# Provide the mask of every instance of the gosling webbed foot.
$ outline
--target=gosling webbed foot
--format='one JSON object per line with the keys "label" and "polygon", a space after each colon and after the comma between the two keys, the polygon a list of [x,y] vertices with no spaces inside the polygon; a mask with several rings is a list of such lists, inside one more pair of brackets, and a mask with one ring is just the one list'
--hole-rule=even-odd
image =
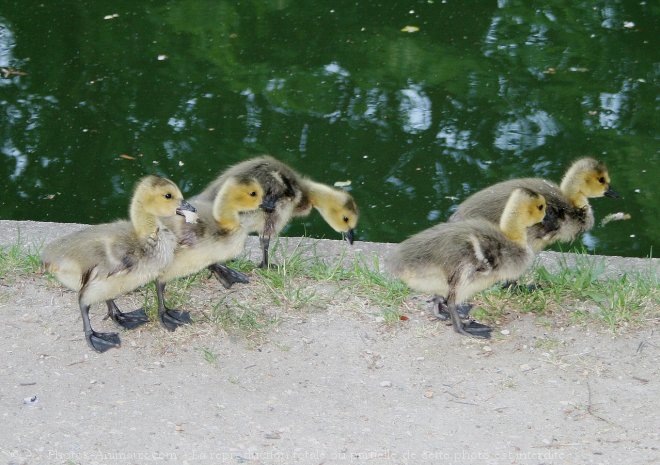
{"label": "gosling webbed foot", "polygon": [[120,313],[119,318],[112,318],[116,323],[125,328],[130,330],[149,322],[149,319],[144,309],[142,308],[130,312],[126,312]]}
{"label": "gosling webbed foot", "polygon": [[474,337],[477,337],[486,339],[490,339],[491,337],[492,328],[486,325],[481,324],[473,320],[469,320],[471,321],[464,323],[464,330],[468,333]]}
{"label": "gosling webbed foot", "polygon": [[[442,296],[436,296],[430,301],[428,301],[433,303],[433,313],[435,317],[443,321],[447,321],[450,319],[450,315],[448,309],[446,298]],[[469,319],[469,313],[474,306],[468,303],[463,303],[456,306],[457,312],[461,319]]]}
{"label": "gosling webbed foot", "polygon": [[476,322],[472,320],[468,322],[464,323],[460,322],[459,325],[454,325],[454,331],[462,335],[472,337],[486,339],[491,339],[491,334],[492,328],[489,327]]}
{"label": "gosling webbed foot", "polygon": [[[474,305],[465,303],[466,304],[457,305],[456,309],[458,312],[458,316],[460,316],[462,320],[467,320],[470,316],[470,312],[474,307]],[[440,309],[436,307],[433,307],[434,309],[433,313],[439,320],[446,321],[450,319],[449,312],[445,309]]]}
{"label": "gosling webbed foot", "polygon": [[211,264],[208,268],[220,283],[227,289],[231,288],[233,284],[238,283],[244,284],[249,283],[249,279],[247,275],[241,272],[232,269],[223,264],[217,263],[219,264]]}
{"label": "gosling webbed foot", "polygon": [[500,286],[503,288],[515,292],[523,292],[530,293],[539,290],[543,289],[542,285],[533,283],[529,284],[522,284],[517,281],[506,281]]}
{"label": "gosling webbed foot", "polygon": [[90,332],[86,332],[85,335],[88,344],[91,348],[97,352],[102,353],[112,348],[118,348],[122,345],[119,337],[117,333],[102,333],[91,330]]}
{"label": "gosling webbed foot", "polygon": [[523,286],[526,290],[526,291],[531,293],[532,292],[539,291],[544,289],[544,286],[540,284],[531,283]]}
{"label": "gosling webbed foot", "polygon": [[168,331],[175,331],[180,326],[192,323],[189,312],[170,309],[166,307],[165,303],[164,294],[166,283],[157,279],[156,282],[157,297],[158,303],[158,316],[161,323]]}
{"label": "gosling webbed foot", "polygon": [[169,309],[165,309],[165,310],[159,313],[159,318],[162,325],[169,331],[174,331],[180,326],[191,324],[192,320],[189,312]]}
{"label": "gosling webbed foot", "polygon": [[108,317],[112,319],[114,322],[123,327],[130,330],[149,322],[149,319],[144,309],[142,308],[129,312],[121,312],[114,302],[115,301],[110,300],[106,302],[108,307]]}
{"label": "gosling webbed foot", "polygon": [[451,320],[454,331],[462,335],[486,339],[490,338],[492,329],[489,327],[476,322],[472,320],[465,322],[463,322],[460,316],[455,302],[452,297],[447,299],[446,304],[445,304]]}

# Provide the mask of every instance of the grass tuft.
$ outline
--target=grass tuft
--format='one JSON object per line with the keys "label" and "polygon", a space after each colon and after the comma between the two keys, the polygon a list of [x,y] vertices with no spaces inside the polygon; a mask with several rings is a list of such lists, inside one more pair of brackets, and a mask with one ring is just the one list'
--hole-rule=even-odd
{"label": "grass tuft", "polygon": [[237,271],[245,273],[249,273],[253,271],[256,267],[254,263],[245,256],[239,256],[229,261],[226,265]]}
{"label": "grass tuft", "polygon": [[615,332],[626,326],[643,324],[647,320],[660,318],[660,301],[659,280],[657,274],[653,271],[625,274],[615,278],[604,276],[605,266],[603,259],[597,259],[587,256],[577,256],[575,262],[570,265],[563,259],[558,269],[552,272],[542,266],[536,268],[527,274],[538,288],[529,290],[524,286],[513,289],[505,289],[497,287],[483,293],[478,297],[479,305],[472,313],[474,317],[488,321],[500,320],[506,313],[506,308],[516,308],[519,312],[541,315],[567,316],[573,323],[584,324],[595,321],[600,321],[610,330]]}
{"label": "grass tuft", "polygon": [[40,270],[41,266],[40,252],[39,248],[27,248],[20,243],[9,246],[0,246],[0,280],[13,275],[23,275],[36,273]]}
{"label": "grass tuft", "polygon": [[309,247],[301,247],[300,241],[289,252],[288,247],[282,247],[279,240],[275,244],[273,252],[274,261],[269,269],[255,271],[265,288],[267,294],[274,303],[285,310],[301,310],[307,308],[316,302],[317,294],[313,287],[306,284],[303,278],[307,278],[307,271],[316,256],[314,249]]}
{"label": "grass tuft", "polygon": [[378,256],[373,255],[371,265],[364,256],[359,256],[355,259],[351,274],[356,284],[356,289],[360,294],[382,307],[391,308],[397,308],[401,306],[405,300],[410,294],[410,289],[402,281],[395,279],[380,272],[380,265]]}
{"label": "grass tuft", "polygon": [[228,332],[237,332],[247,336],[252,336],[257,334],[272,326],[277,322],[277,318],[270,316],[261,310],[248,305],[233,301],[229,304],[226,297],[212,307],[210,317],[210,321],[219,326]]}
{"label": "grass tuft", "polygon": [[206,347],[201,347],[200,351],[205,361],[212,365],[216,364],[218,359],[218,355],[216,354],[210,349]]}

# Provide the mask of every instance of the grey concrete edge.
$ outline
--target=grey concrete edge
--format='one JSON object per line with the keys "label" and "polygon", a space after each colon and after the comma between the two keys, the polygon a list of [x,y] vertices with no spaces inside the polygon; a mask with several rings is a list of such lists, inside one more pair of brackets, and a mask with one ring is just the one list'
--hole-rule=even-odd
{"label": "grey concrete edge", "polygon": [[[378,265],[382,270],[383,259],[396,244],[357,241],[352,247],[342,240],[318,239],[303,237],[280,237],[276,243],[281,250],[287,250],[290,254],[295,248],[306,254],[329,260],[336,260],[342,258],[348,262],[355,259],[364,260],[367,265]],[[618,277],[624,274],[649,273],[657,277],[660,273],[660,259],[652,258],[637,258],[613,256],[585,255],[544,251],[538,255],[537,264],[545,266],[550,272],[562,265],[573,266],[579,260],[588,260],[604,270],[601,277],[608,278]],[[0,246],[5,247],[19,245],[29,251],[36,252],[53,239],[82,228],[87,225],[72,223],[58,223],[26,221],[0,220]],[[250,237],[246,247],[246,256],[256,260],[259,256],[258,241],[256,237]]]}

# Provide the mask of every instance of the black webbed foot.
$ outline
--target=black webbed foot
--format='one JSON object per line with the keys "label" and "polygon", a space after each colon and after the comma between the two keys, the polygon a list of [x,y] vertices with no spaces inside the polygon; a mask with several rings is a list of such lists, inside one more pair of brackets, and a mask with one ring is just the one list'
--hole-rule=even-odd
{"label": "black webbed foot", "polygon": [[458,333],[465,336],[473,337],[477,338],[490,339],[491,335],[492,328],[489,327],[476,322],[472,320],[466,323],[459,322],[459,325],[454,324],[454,330]]}
{"label": "black webbed foot", "polygon": [[121,312],[113,301],[111,300],[106,302],[108,307],[108,317],[112,319],[116,323],[125,328],[130,330],[149,322],[149,319],[145,312],[142,308],[129,312]]}
{"label": "black webbed foot", "polygon": [[169,309],[165,309],[165,311],[159,312],[159,318],[162,324],[166,329],[170,331],[174,331],[180,326],[189,324],[193,323],[189,312]]}
{"label": "black webbed foot", "polygon": [[509,290],[513,292],[523,292],[530,293],[539,290],[543,289],[542,285],[533,283],[529,284],[522,284],[517,281],[507,281],[501,284],[501,288]]}
{"label": "black webbed foot", "polygon": [[130,330],[149,322],[149,319],[144,309],[141,308],[134,311],[121,313],[118,318],[112,318],[114,321],[123,327]]}
{"label": "black webbed foot", "polygon": [[472,320],[465,322],[463,322],[460,316],[456,305],[454,299],[450,296],[447,300],[445,305],[449,313],[453,328],[456,332],[462,335],[486,339],[490,338],[492,329],[489,327],[476,322]]}
{"label": "black webbed foot", "polygon": [[217,263],[219,264],[211,264],[208,268],[213,274],[220,283],[227,289],[231,288],[233,284],[238,283],[244,284],[249,283],[249,279],[247,275],[241,272],[232,269],[223,264]]}
{"label": "black webbed foot", "polygon": [[469,320],[471,321],[464,323],[464,330],[468,333],[474,337],[484,338],[489,340],[491,337],[492,328],[486,325],[481,324],[473,320]]}
{"label": "black webbed foot", "polygon": [[164,297],[164,291],[167,284],[159,280],[156,280],[156,285],[158,305],[158,316],[161,323],[168,331],[175,331],[180,326],[192,323],[189,312],[170,309],[166,307]]}
{"label": "black webbed foot", "polygon": [[[450,315],[448,309],[446,298],[442,296],[436,296],[430,301],[428,301],[433,303],[433,312],[435,317],[443,321],[447,321],[450,319]],[[469,319],[469,313],[472,309],[474,305],[467,303],[463,303],[456,306],[457,312],[461,319]]]}
{"label": "black webbed foot", "polygon": [[121,342],[119,337],[117,333],[103,333],[97,332],[92,330],[91,332],[86,332],[85,335],[88,345],[94,350],[100,353],[102,353],[112,348],[117,348],[121,346]]}

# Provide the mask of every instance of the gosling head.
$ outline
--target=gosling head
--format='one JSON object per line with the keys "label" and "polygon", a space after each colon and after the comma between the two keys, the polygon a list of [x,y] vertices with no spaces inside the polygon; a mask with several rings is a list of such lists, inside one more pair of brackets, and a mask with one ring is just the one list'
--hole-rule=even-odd
{"label": "gosling head", "polygon": [[244,212],[255,211],[263,207],[264,195],[264,190],[261,184],[255,178],[229,178],[222,186],[218,192],[214,200],[212,209],[214,218],[220,231],[229,232],[237,230],[241,225],[239,213]]}
{"label": "gosling head", "polygon": [[168,179],[153,175],[149,175],[141,179],[136,186],[134,194],[135,201],[143,211],[152,215],[159,217],[164,217],[176,215],[185,216],[185,211],[196,212],[195,208],[182,198],[183,196],[177,185]]}
{"label": "gosling head", "polygon": [[351,245],[354,241],[355,229],[359,218],[359,211],[356,203],[350,194],[342,190],[333,189],[333,194],[325,196],[314,205],[327,223],[336,231],[340,233]]}
{"label": "gosling head", "polygon": [[620,198],[619,194],[611,188],[608,170],[604,164],[592,158],[583,158],[574,162],[566,173],[562,181],[561,190],[572,200],[580,198],[596,198],[606,196],[612,198]]}
{"label": "gosling head", "polygon": [[540,223],[548,227],[552,226],[551,222],[557,219],[552,215],[546,215],[548,209],[545,198],[540,194],[525,188],[518,188],[513,191],[510,196],[507,204],[521,226],[528,227]]}
{"label": "gosling head", "polygon": [[225,209],[229,209],[238,212],[252,211],[261,208],[267,211],[269,205],[264,205],[265,193],[261,184],[255,178],[249,178],[245,179],[232,179],[228,180],[218,194],[217,198]]}
{"label": "gosling head", "polygon": [[524,238],[527,228],[541,222],[545,228],[549,228],[554,227],[552,223],[558,221],[554,215],[546,215],[547,209],[545,197],[529,189],[523,188],[518,188],[513,191],[509,197],[500,220],[500,227],[510,238],[523,242],[527,242]]}

